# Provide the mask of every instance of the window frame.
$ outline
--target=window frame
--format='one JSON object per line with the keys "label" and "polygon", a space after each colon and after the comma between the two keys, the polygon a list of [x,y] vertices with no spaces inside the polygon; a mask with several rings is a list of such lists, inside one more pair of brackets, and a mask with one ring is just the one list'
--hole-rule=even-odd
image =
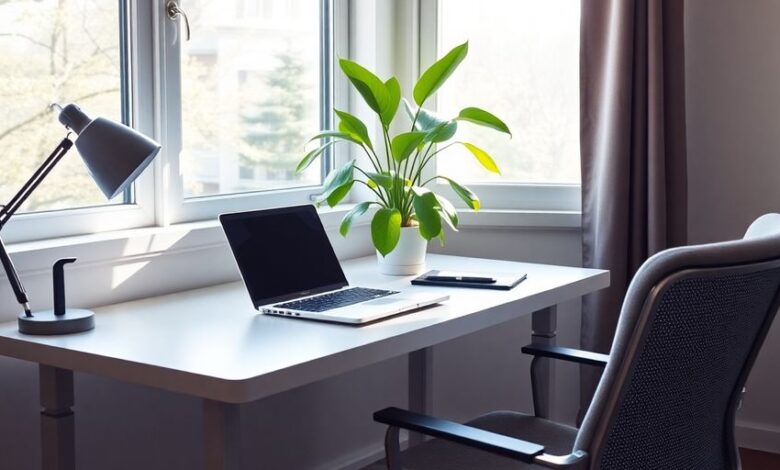
{"label": "window frame", "polygon": [[[2,234],[4,241],[11,243],[127,229],[150,226],[154,224],[154,170],[150,169],[137,179],[132,190],[133,200],[130,202],[57,210],[22,213],[15,215],[3,229]],[[142,50],[144,42],[150,40],[141,22],[134,20],[143,8],[145,2],[138,2],[131,0],[118,0],[119,18],[120,48],[126,56],[122,58],[122,66],[120,71],[123,88],[121,95],[123,117],[126,122],[148,135],[154,135],[152,122],[141,97],[148,96],[150,82],[141,71],[143,59],[137,51]],[[57,145],[58,135],[51,135],[52,149]],[[65,158],[79,158],[75,151],[71,151]],[[63,136],[68,132],[63,129]]]}
{"label": "window frame", "polygon": [[[171,120],[180,118],[179,94],[170,92],[172,79],[179,71],[179,56],[169,42],[181,33],[180,25],[167,17],[164,0],[145,2],[134,0],[117,0],[124,22],[128,69],[126,79],[131,94],[123,97],[130,125],[163,143],[163,152],[135,183],[133,203],[18,214],[2,231],[3,239],[10,243],[149,227],[164,227],[172,224],[213,219],[220,213],[287,205],[308,203],[323,190],[321,186],[208,196],[188,200],[183,197],[183,186],[179,171],[178,152],[181,137]],[[360,43],[367,39],[376,42],[372,53],[388,57],[374,57],[375,61],[391,66],[394,73],[409,90],[420,72],[437,58],[438,0],[399,0],[393,4],[393,20],[383,14],[375,18],[377,26],[387,27],[389,32],[373,32],[374,37],[355,40],[354,36],[364,33],[355,22],[366,21],[364,9],[349,0],[323,0],[331,19],[331,30],[325,32],[333,47],[321,49],[330,56],[330,82],[322,85],[330,91],[331,101],[323,106],[321,119],[333,126],[332,107],[354,111],[347,79],[336,70],[335,57],[352,57],[354,51],[365,49]],[[580,184],[507,183],[474,183],[468,184],[482,199],[484,209],[503,211],[524,211],[577,212],[581,210]],[[331,169],[356,156],[354,149],[343,146],[322,160],[323,176]],[[466,207],[446,184],[436,183],[435,188],[461,208]],[[349,203],[366,196],[357,188],[344,203]],[[182,7],[186,10],[186,0],[182,0]],[[435,96],[430,105],[435,109]],[[432,168],[425,177],[433,176]],[[175,91],[181,90],[175,81]]]}
{"label": "window frame", "polygon": [[[500,210],[537,211],[581,211],[581,184],[571,183],[547,183],[499,182],[477,183],[466,183],[480,198],[483,208]],[[438,26],[439,0],[416,0],[418,8],[416,17],[419,42],[416,45],[418,49],[418,62],[411,67],[416,71],[415,78],[437,59],[439,35]],[[437,180],[433,184],[432,190],[447,197],[457,207],[463,209],[467,207],[448,185]],[[429,166],[424,173],[424,179],[436,176],[435,161],[438,157],[434,157],[434,165]],[[435,94],[425,106],[436,111],[437,105]],[[416,21],[413,16],[409,21]]]}
{"label": "window frame", "polygon": [[[9,243],[31,241],[155,226],[162,227],[177,223],[213,219],[221,213],[269,207],[308,203],[323,190],[321,185],[295,188],[209,196],[189,200],[184,198],[182,180],[179,174],[178,150],[181,146],[180,126],[180,107],[179,64],[179,37],[182,25],[169,19],[165,10],[166,0],[146,2],[131,0],[118,0],[120,44],[124,55],[121,71],[123,84],[122,97],[123,118],[133,127],[161,142],[163,149],[153,163],[135,182],[132,192],[132,201],[127,203],[17,214],[3,229],[2,238]],[[348,55],[348,0],[321,0],[321,9],[326,16],[329,27],[323,28],[321,37],[332,45],[321,49],[321,58],[330,65],[326,81],[321,84],[324,100],[319,119],[327,126],[333,126],[332,107],[348,108],[346,80],[334,71],[334,57]],[[332,167],[349,158],[348,151],[327,152],[322,161],[323,178]],[[52,149],[56,144],[57,135],[52,135]],[[74,151],[65,158],[79,158]],[[182,1],[182,7],[186,12],[186,2]]]}
{"label": "window frame", "polygon": [[[222,213],[308,203],[322,192],[322,184],[295,188],[267,190],[186,198],[180,168],[179,154],[182,147],[181,126],[181,69],[180,26],[168,18],[165,12],[165,2],[159,1],[155,10],[155,21],[158,64],[157,81],[157,94],[161,99],[156,111],[162,124],[158,129],[163,147],[157,162],[161,170],[156,182],[158,224],[163,226],[171,224],[212,219]],[[330,66],[321,72],[322,81],[320,87],[323,101],[320,112],[320,119],[324,128],[333,128],[333,106],[346,108],[346,97],[342,91],[346,86],[334,69],[334,57],[348,55],[348,32],[346,28],[348,16],[347,0],[320,0],[320,11],[326,27],[321,29],[321,43],[328,42],[331,47],[321,47],[321,62]],[[332,151],[332,146],[321,158],[323,180],[328,171],[346,157],[346,152]],[[186,4],[181,6],[186,12]]]}

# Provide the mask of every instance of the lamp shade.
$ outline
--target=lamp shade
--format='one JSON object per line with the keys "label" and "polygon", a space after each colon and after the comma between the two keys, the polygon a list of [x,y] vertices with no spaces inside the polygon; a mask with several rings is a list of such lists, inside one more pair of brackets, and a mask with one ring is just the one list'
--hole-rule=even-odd
{"label": "lamp shade", "polygon": [[107,199],[111,199],[124,191],[143,171],[160,151],[161,145],[128,126],[100,117],[91,120],[77,105],[69,104],[60,112],[59,121],[78,135],[75,144],[92,177]]}

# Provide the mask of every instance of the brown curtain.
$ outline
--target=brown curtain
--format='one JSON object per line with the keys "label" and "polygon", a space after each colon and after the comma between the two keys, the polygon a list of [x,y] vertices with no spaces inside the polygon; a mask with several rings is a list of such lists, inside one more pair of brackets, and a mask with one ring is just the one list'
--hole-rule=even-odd
{"label": "brown curtain", "polygon": [[[649,256],[668,247],[685,244],[687,231],[686,150],[685,132],[683,0],[582,0],[580,69],[581,109],[581,157],[583,200],[583,266],[611,270],[611,288],[584,298],[581,331],[581,348],[605,353],[609,352],[625,291],[635,271]],[[588,408],[601,372],[584,365],[581,370],[581,392],[580,415]]]}

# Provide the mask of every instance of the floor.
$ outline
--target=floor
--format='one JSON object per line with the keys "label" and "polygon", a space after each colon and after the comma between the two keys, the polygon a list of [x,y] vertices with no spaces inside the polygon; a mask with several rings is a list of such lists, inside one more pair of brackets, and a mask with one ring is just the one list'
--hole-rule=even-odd
{"label": "floor", "polygon": [[[742,466],[742,470],[780,470],[780,454],[776,454],[744,448],[740,448],[740,454]],[[385,470],[384,460],[381,460],[361,469],[364,470]]]}
{"label": "floor", "polygon": [[742,464],[742,470],[771,470],[780,469],[780,455],[749,449],[741,448],[740,453]]}

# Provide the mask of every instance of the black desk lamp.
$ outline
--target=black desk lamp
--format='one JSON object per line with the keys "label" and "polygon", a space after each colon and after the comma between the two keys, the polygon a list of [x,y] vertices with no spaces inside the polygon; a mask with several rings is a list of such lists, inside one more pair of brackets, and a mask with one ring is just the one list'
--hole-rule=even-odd
{"label": "black desk lamp", "polygon": [[[92,177],[107,199],[111,199],[124,191],[149,164],[161,149],[159,144],[129,127],[100,117],[91,120],[76,104],[70,104],[60,109],[59,120],[67,129],[79,135],[75,144]],[[0,238],[0,261],[7,275],[17,300],[25,310],[18,318],[19,331],[23,333],[51,335],[81,332],[94,328],[94,313],[87,310],[64,308],[63,265],[76,259],[70,258],[58,261],[54,268],[55,310],[31,313],[28,298],[5,247]],[[69,133],[8,203],[0,207],[0,230],[68,151],[73,145]]]}

